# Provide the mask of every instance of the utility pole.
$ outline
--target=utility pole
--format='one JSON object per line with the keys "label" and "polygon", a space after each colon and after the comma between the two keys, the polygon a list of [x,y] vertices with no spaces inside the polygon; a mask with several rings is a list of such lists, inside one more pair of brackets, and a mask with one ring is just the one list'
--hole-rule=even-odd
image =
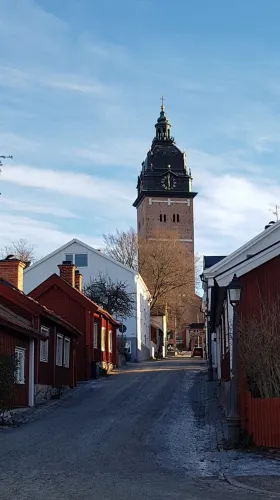
{"label": "utility pole", "polygon": [[275,210],[271,209],[268,210],[271,211],[273,215],[277,216],[276,217],[276,220],[278,223],[279,219],[279,211],[280,207],[276,204],[275,206]]}

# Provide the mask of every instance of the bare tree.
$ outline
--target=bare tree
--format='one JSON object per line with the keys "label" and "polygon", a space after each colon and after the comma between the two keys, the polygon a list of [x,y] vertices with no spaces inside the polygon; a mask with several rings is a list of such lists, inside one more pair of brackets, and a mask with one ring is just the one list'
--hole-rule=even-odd
{"label": "bare tree", "polygon": [[112,281],[110,277],[99,272],[99,275],[84,287],[84,291],[85,295],[104,309],[114,316],[125,319],[133,315],[135,302],[133,296],[127,290],[127,283],[120,280]]}
{"label": "bare tree", "polygon": [[249,308],[250,315],[245,317],[241,310],[239,314],[237,330],[238,338],[238,354],[246,381],[247,389],[252,393],[253,397],[268,398],[280,397],[280,337],[279,333],[280,315],[280,296],[267,299],[262,298],[260,291],[258,296],[254,298],[254,308]]}
{"label": "bare tree", "polygon": [[36,245],[32,244],[29,243],[27,239],[20,239],[17,241],[13,242],[9,245],[6,245],[0,252],[2,258],[6,258],[8,254],[13,255],[17,258],[24,262],[28,262],[33,263],[36,259],[36,255],[35,251],[36,249]]}
{"label": "bare tree", "polygon": [[116,233],[110,233],[107,235],[103,235],[105,245],[104,253],[121,263],[137,271],[138,242],[138,238],[135,229],[131,227],[128,231],[122,231],[116,230]]}
{"label": "bare tree", "polygon": [[193,253],[180,241],[178,236],[175,232],[166,230],[162,232],[158,231],[154,233],[154,238],[146,240],[139,240],[139,271],[147,285],[151,295],[151,312],[160,305],[167,304],[175,304],[179,295],[184,295],[184,303],[190,305],[195,295],[195,289],[194,260]]}

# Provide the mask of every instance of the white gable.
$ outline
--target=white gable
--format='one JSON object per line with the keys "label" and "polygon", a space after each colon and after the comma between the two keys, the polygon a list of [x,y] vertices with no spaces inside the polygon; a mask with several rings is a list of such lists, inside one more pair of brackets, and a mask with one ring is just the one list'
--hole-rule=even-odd
{"label": "white gable", "polygon": [[128,283],[129,291],[133,292],[135,285],[135,278],[136,272],[114,260],[110,258],[81,241],[75,239],[48,255],[25,270],[24,275],[24,292],[28,293],[35,288],[47,278],[54,273],[59,274],[59,270],[57,266],[63,262],[68,254],[73,255],[87,254],[87,267],[78,267],[83,277],[84,285],[97,276],[100,272],[108,275],[114,281],[118,279]]}

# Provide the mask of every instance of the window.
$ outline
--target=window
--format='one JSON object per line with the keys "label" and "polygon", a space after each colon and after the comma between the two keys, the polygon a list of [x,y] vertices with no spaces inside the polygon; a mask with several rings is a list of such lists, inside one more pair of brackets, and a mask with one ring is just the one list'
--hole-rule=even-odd
{"label": "window", "polygon": [[112,339],[113,341],[112,336],[113,333],[111,329],[109,332],[109,338],[108,343],[109,341],[108,347],[109,353],[112,353]]}
{"label": "window", "polygon": [[75,263],[76,267],[87,267],[88,265],[88,255],[86,254],[75,254]]}
{"label": "window", "polygon": [[40,340],[40,362],[48,362],[48,349],[49,339],[48,341],[49,335],[49,328],[46,327],[42,325],[40,329],[41,334],[45,336],[48,339],[44,341],[42,340]]}
{"label": "window", "polygon": [[64,352],[63,363],[64,367],[69,368],[70,360],[70,339],[66,337],[64,339]]}
{"label": "window", "polygon": [[173,222],[177,221],[176,220],[176,216],[177,215],[173,214]]}
{"label": "window", "polygon": [[162,222],[162,214],[160,214],[160,222]]}
{"label": "window", "polygon": [[93,329],[93,345],[94,349],[97,349],[98,347],[98,323],[96,322],[94,322]]}
{"label": "window", "polygon": [[62,366],[63,354],[63,336],[59,334],[57,334],[57,338],[56,355],[56,365],[61,366]]}
{"label": "window", "polygon": [[105,327],[102,327],[101,330],[101,351],[103,351],[104,353],[105,349],[105,337],[106,331]]}
{"label": "window", "polygon": [[164,216],[164,222],[166,222],[166,215],[164,214],[163,218]]}
{"label": "window", "polygon": [[17,364],[16,369],[15,376],[15,380],[17,384],[25,384],[25,349],[16,346],[15,351],[15,359]]}
{"label": "window", "polygon": [[65,254],[65,259],[66,261],[70,261],[75,264],[76,267],[87,267],[88,265],[88,254]]}
{"label": "window", "polygon": [[180,217],[178,213],[177,216],[177,222],[180,222]]}

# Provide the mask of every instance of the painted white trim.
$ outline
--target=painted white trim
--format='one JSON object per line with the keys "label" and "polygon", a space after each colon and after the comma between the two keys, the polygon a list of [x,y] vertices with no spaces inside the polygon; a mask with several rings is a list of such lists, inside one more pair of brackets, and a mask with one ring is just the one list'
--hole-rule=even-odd
{"label": "painted white trim", "polygon": [[171,200],[170,198],[162,200],[156,199],[151,199],[150,197],[149,201],[149,205],[151,205],[154,203],[163,203],[168,205],[169,206],[175,204],[185,204],[188,206],[190,206],[190,199],[184,200],[178,201],[180,200]]}
{"label": "painted white trim", "polygon": [[18,370],[16,370],[16,379],[15,383],[18,385],[24,385],[25,383],[25,367],[26,357],[25,352],[26,354],[26,348],[23,348],[19,346],[16,346],[15,349],[15,356],[17,360],[17,354],[23,354],[23,378],[19,379],[18,374]]}
{"label": "painted white trim", "polygon": [[[239,257],[243,262],[244,258],[244,254],[249,255],[252,247],[258,243],[263,242],[263,251],[268,246],[267,242],[269,236],[273,236],[271,237],[270,244],[276,243],[280,237],[276,235],[280,228],[280,221],[279,221],[269,228],[263,231],[255,237],[226,257],[210,268],[204,271],[204,277],[215,277],[216,274],[224,268],[231,267],[231,262],[235,259]],[[238,265],[238,262],[235,264]],[[272,233],[276,233],[275,235]]]}
{"label": "painted white trim", "polygon": [[99,323],[96,321],[94,321],[93,324],[93,347],[94,349],[98,349],[98,329]]}
{"label": "painted white trim", "polygon": [[109,330],[108,337],[108,352],[111,353],[112,353],[113,349],[113,331],[111,330]]}
{"label": "painted white trim", "polygon": [[[56,336],[56,366],[62,366],[63,364],[63,347],[64,349],[63,335],[62,335],[58,333]],[[61,362],[58,362],[58,339],[61,339],[62,341],[62,347],[61,358]]]}
{"label": "painted white trim", "polygon": [[258,255],[249,259],[250,260],[238,264],[228,271],[227,270],[221,275],[216,277],[216,280],[219,286],[226,286],[230,283],[235,273],[237,276],[241,276],[249,272],[267,262],[276,257],[280,254],[280,242],[272,248],[268,248]]}
{"label": "painted white trim", "polygon": [[101,327],[101,351],[104,352],[105,352],[106,348],[106,327]]}
{"label": "painted white trim", "polygon": [[34,349],[34,343],[35,345],[34,339],[31,339],[29,345],[29,389],[28,400],[28,404],[30,407],[34,406],[34,397],[35,377],[35,372],[34,374],[35,368],[35,363],[34,354],[35,356]]}
{"label": "painted white trim", "polygon": [[[68,368],[69,368],[70,364],[71,345],[71,341],[70,338],[66,337],[64,337],[63,344],[63,367]],[[65,352],[66,352],[65,348],[65,344],[68,344],[69,348],[68,357],[68,363],[65,362]]]}

